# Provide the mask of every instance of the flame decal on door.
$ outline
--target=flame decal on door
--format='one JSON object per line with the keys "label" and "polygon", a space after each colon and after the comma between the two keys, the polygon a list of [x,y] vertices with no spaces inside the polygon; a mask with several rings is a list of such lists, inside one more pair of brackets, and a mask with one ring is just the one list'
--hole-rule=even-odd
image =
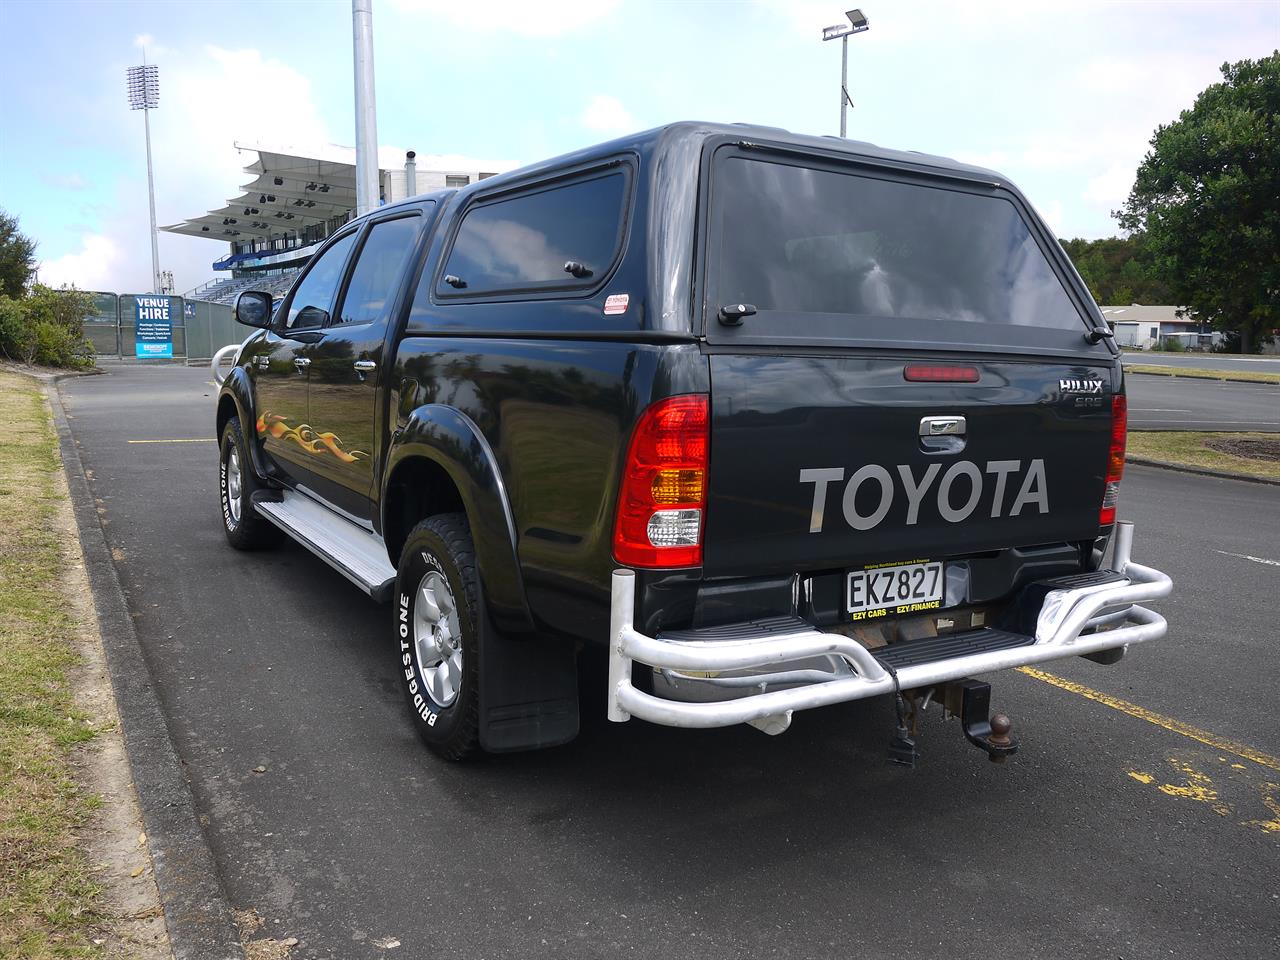
{"label": "flame decal on door", "polygon": [[285,417],[266,412],[257,417],[256,428],[259,437],[269,436],[284,441],[292,441],[310,453],[322,456],[332,456],[347,464],[369,459],[369,453],[358,450],[347,451],[343,449],[341,438],[331,432],[317,432],[308,424],[303,424],[296,427],[290,425]]}

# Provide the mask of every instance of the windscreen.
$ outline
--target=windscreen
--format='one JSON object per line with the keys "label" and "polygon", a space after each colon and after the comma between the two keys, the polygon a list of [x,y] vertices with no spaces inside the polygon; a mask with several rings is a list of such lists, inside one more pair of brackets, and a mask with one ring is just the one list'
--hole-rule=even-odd
{"label": "windscreen", "polygon": [[714,194],[713,293],[718,305],[745,303],[760,311],[846,315],[854,337],[859,317],[1007,324],[1079,330],[1084,322],[1012,202],[999,197],[849,173],[734,156],[718,164]]}

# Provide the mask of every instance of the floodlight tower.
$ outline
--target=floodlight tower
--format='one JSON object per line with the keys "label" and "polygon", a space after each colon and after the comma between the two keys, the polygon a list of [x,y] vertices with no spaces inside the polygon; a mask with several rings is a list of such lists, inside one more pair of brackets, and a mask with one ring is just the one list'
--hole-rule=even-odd
{"label": "floodlight tower", "polygon": [[364,214],[376,208],[379,202],[379,171],[372,27],[372,0],[352,0],[356,139],[356,176],[357,214]]}
{"label": "floodlight tower", "polygon": [[840,135],[843,139],[846,135],[846,109],[852,102],[847,89],[847,42],[850,35],[863,32],[869,29],[869,21],[859,8],[845,12],[850,25],[839,24],[823,28],[823,41],[842,39],[842,57],[840,111]]}
{"label": "floodlight tower", "polygon": [[162,288],[158,257],[158,238],[156,222],[152,160],[149,125],[149,111],[158,107],[159,93],[157,65],[146,65],[144,52],[144,65],[127,68],[127,90],[130,109],[143,111],[146,147],[148,190],[150,214],[150,237],[151,241],[153,292],[160,293]]}

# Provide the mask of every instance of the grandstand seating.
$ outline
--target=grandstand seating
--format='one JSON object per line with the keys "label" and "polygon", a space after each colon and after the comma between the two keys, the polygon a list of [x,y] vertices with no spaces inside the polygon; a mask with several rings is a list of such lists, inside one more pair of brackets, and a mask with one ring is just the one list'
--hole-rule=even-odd
{"label": "grandstand seating", "polygon": [[184,298],[214,303],[233,304],[238,294],[246,290],[259,290],[270,293],[274,297],[283,295],[297,276],[298,270],[291,270],[264,276],[247,276],[218,278],[184,294]]}

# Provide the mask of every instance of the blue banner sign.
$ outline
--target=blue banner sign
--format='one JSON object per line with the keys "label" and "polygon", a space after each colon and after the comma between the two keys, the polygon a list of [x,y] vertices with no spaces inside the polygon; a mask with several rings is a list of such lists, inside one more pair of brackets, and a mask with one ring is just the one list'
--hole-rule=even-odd
{"label": "blue banner sign", "polygon": [[175,298],[167,296],[155,296],[137,295],[135,299],[135,349],[137,358],[173,358],[173,315]]}

